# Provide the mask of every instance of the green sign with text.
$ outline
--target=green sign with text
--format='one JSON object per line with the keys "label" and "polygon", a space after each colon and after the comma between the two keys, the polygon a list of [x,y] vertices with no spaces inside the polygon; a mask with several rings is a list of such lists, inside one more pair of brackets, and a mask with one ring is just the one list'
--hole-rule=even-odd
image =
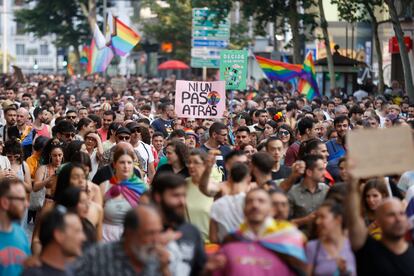
{"label": "green sign with text", "polygon": [[226,89],[233,90],[242,90],[246,89],[246,82],[248,61],[248,54],[247,50],[222,50],[220,53],[220,80],[224,80],[226,83]]}

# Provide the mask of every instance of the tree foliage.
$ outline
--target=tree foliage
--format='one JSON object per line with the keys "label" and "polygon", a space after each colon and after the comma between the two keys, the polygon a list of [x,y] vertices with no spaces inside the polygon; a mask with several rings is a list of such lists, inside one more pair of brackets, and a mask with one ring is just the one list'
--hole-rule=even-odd
{"label": "tree foliage", "polygon": [[17,22],[23,24],[25,32],[33,33],[38,38],[50,35],[55,35],[56,39],[55,44],[59,47],[77,46],[90,41],[91,33],[88,23],[87,18],[81,9],[81,4],[87,5],[86,0],[63,1],[59,0],[27,0],[26,3],[35,2],[35,6],[32,8],[26,8],[16,11],[15,16]]}

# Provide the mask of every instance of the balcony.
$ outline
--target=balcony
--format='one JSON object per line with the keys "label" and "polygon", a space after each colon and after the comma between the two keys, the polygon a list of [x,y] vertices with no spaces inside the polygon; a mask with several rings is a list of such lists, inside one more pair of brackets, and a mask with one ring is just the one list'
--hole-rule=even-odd
{"label": "balcony", "polygon": [[38,67],[38,71],[54,71],[56,66],[56,57],[47,56],[43,55],[17,55],[11,63],[19,67],[24,71],[29,72],[33,72],[34,70],[35,60]]}

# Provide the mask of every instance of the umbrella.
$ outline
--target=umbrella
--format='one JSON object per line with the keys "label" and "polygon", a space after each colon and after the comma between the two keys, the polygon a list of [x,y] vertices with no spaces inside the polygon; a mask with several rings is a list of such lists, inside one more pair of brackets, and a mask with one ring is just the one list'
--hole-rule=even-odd
{"label": "umbrella", "polygon": [[164,62],[158,66],[158,70],[183,70],[190,69],[190,67],[184,63],[178,60],[170,60],[165,62]]}

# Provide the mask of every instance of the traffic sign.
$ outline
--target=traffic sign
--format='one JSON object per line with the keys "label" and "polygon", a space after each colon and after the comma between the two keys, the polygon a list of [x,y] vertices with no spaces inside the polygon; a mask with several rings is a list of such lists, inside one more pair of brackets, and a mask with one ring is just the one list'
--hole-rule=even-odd
{"label": "traffic sign", "polygon": [[191,67],[196,68],[201,68],[205,67],[210,68],[219,68],[220,63],[220,59],[206,59],[194,57],[192,57],[191,62]]}
{"label": "traffic sign", "polygon": [[207,37],[210,38],[214,37],[217,38],[229,38],[230,36],[230,29],[211,29],[206,28],[202,29],[193,29],[192,34],[193,38]]}
{"label": "traffic sign", "polygon": [[223,48],[227,48],[229,43],[228,42],[227,40],[213,40],[197,39],[193,39],[192,44],[193,47],[206,47]]}
{"label": "traffic sign", "polygon": [[230,30],[230,21],[228,16],[220,22],[216,21],[217,13],[206,8],[194,8],[192,12],[193,17],[192,20],[192,35],[191,66],[197,68],[207,67],[208,68],[218,68],[220,63],[220,50],[227,48],[229,46]]}
{"label": "traffic sign", "polygon": [[220,57],[220,53],[221,49],[217,48],[199,47],[195,47],[191,49],[191,56],[194,57],[204,58],[219,59]]}

